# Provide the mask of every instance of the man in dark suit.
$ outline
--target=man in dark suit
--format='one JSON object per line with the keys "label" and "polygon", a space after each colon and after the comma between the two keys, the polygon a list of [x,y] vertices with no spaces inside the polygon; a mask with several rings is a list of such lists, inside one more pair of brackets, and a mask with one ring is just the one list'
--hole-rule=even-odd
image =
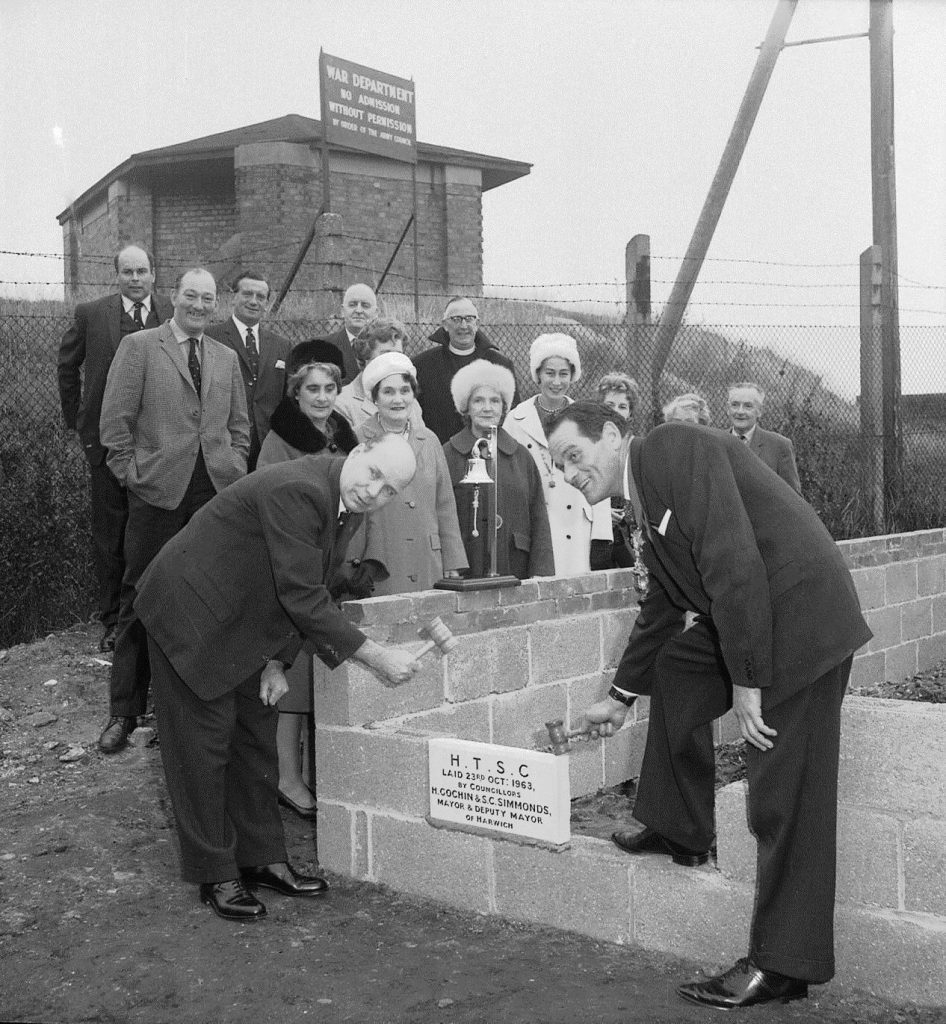
{"label": "man in dark suit", "polygon": [[[749,822],[758,840],[757,897],[748,958],[716,978],[679,987],[680,994],[693,1002],[724,1008],[805,997],[808,983],[826,983],[834,974],[833,923],[840,708],[854,652],[870,638],[852,580],[837,547],[809,505],[730,435],[689,423],[666,423],[640,439],[624,436],[626,422],[604,406],[579,401],[559,414],[548,432],[553,460],[591,504],[611,495],[628,499],[645,534],[644,557],[649,573],[648,591],[607,697],[587,710],[585,717],[605,736],[621,726],[637,693],[650,696],[648,735],[634,811],[644,831],[614,833],[614,843],[631,854],[666,853],[677,863],[693,867],[708,861],[714,837],[714,754],[711,723],[732,706],[747,744]],[[694,625],[684,630],[686,612],[696,613]]]}
{"label": "man in dark suit", "polygon": [[154,265],[151,254],[136,246],[127,246],[114,257],[119,292],[75,307],[73,323],[63,335],[58,355],[58,382],[65,427],[76,431],[90,466],[91,525],[101,624],[104,628],[99,650],[113,651],[124,564],[123,545],[128,509],[126,493],[106,464],[106,451],[99,439],[100,410],[109,367],[123,337],[142,329],[156,327],[171,315],[171,305],[153,293]]}
{"label": "man in dark suit", "polygon": [[102,407],[100,437],[108,452],[107,465],[128,491],[129,510],[124,549],[126,562],[110,684],[110,717],[98,741],[103,754],[122,750],[138,716],[145,712],[149,675],[145,637],[133,607],[138,579],[155,554],[214,494],[245,474],[250,435],[243,384],[236,353],[203,333],[216,305],[216,283],[207,271],[196,267],[181,274],[172,296],[174,316],[163,326],[127,337],[120,347],[109,370]]}
{"label": "man in dark suit", "polygon": [[776,432],[763,429],[758,423],[763,410],[764,392],[760,386],[752,382],[741,382],[730,386],[728,390],[727,409],[732,433],[793,488],[797,493],[801,491],[793,444],[790,439]]}
{"label": "man in dark suit", "polygon": [[251,431],[248,471],[255,469],[261,445],[269,429],[270,417],[282,398],[285,390],[286,369],[292,342],[260,326],[270,295],[270,286],[264,275],[257,271],[247,269],[237,277],[233,285],[233,312],[229,320],[210,326],[207,335],[228,346],[237,354],[244,384]]}
{"label": "man in dark suit", "polygon": [[[464,423],[453,403],[451,392],[451,382],[457,371],[479,358],[503,366],[516,376],[513,364],[492,342],[478,326],[479,320],[477,308],[469,298],[457,296],[450,299],[445,308],[441,326],[428,338],[435,344],[414,358],[418,385],[418,400],[425,424],[435,432],[442,444],[464,428]],[[513,397],[513,408],[519,404],[518,388],[516,384]]]}
{"label": "man in dark suit", "polygon": [[338,330],[322,339],[336,346],[342,353],[344,362],[343,385],[355,379],[360,371],[351,343],[360,333],[362,329],[374,320],[378,314],[377,299],[373,290],[367,284],[357,283],[352,285],[345,291],[340,311],[344,323]]}
{"label": "man in dark suit", "polygon": [[386,434],[378,442],[359,445],[345,460],[312,455],[259,469],[213,498],[160,552],[140,579],[136,609],[148,633],[161,752],[181,845],[183,879],[200,885],[200,898],[222,917],[244,921],[263,917],[266,909],[246,887],[263,886],[291,896],[315,896],[328,889],[323,879],[299,875],[288,863],[277,798],[276,703],[288,688],[283,671],[306,642],[331,668],[352,657],[377,673],[387,685],[409,681],[417,664],[406,650],[382,646],[365,637],[334,604],[327,590],[364,515],[381,507],[410,482],[417,468],[412,450],[405,438]]}

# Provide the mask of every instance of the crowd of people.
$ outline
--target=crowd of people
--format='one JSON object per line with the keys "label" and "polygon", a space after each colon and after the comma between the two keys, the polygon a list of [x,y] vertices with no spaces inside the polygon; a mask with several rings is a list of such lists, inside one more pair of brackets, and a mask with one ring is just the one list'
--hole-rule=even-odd
{"label": "crowd of people", "polygon": [[[450,298],[428,348],[409,359],[405,325],[380,313],[375,292],[359,281],[345,290],[337,332],[294,345],[264,326],[271,286],[264,272],[247,269],[232,280],[231,316],[214,324],[218,282],[200,266],[180,273],[168,305],[154,293],[154,261],[142,247],[128,245],[114,258],[118,293],[78,306],[59,353],[59,385],[66,426],[76,431],[88,458],[103,651],[112,652],[109,716],[98,742],[104,755],[123,750],[152,694],[162,757],[180,840],[184,876],[219,916],[243,922],[265,916],[259,887],[294,896],[321,896],[329,885],[288,864],[278,806],[314,820],[312,651],[331,668],[354,657],[391,687],[410,681],[417,666],[407,649],[372,642],[338,607],[346,599],[427,590],[440,581],[479,580],[494,572],[514,581],[634,565],[644,597],[630,641],[607,697],[586,710],[586,720],[605,736],[618,729],[637,694],[651,696],[650,725],[635,815],[646,828],[612,837],[628,854],[661,853],[686,866],[706,863],[712,844],[712,720],[732,705],[750,750],[750,813],[759,830],[760,888],[767,901],[756,914],[750,959],[715,980],[680,989],[692,1001],[727,1007],[797,997],[832,972],[831,932],[838,713],[853,651],[869,637],[849,578],[825,530],[803,498],[791,440],[759,426],[765,395],[757,382],[736,381],[728,389],[726,425],[715,429],[707,400],[695,392],[676,395],[663,407],[664,425],[634,438],[640,395],[636,382],[618,367],[595,383],[596,401],[575,401],[569,393],[583,376],[579,344],[565,332],[541,333],[529,346],[530,397],[521,398],[513,362],[489,338],[470,297]],[[495,486],[482,502],[463,478],[485,452]]]}

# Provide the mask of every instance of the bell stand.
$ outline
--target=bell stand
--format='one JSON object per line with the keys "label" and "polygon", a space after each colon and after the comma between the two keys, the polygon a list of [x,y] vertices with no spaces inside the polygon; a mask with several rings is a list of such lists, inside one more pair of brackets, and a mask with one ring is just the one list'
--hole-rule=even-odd
{"label": "bell stand", "polygon": [[[473,445],[466,475],[459,483],[483,487],[486,493],[488,530],[487,545],[489,553],[489,571],[485,577],[468,577],[456,579],[441,579],[434,584],[434,588],[455,591],[476,591],[521,586],[521,581],[513,575],[500,575],[497,571],[497,547],[499,523],[498,508],[498,427],[492,426],[488,438],[478,438]],[[484,459],[480,453],[484,445],[486,449]],[[485,479],[479,476],[481,472]]]}

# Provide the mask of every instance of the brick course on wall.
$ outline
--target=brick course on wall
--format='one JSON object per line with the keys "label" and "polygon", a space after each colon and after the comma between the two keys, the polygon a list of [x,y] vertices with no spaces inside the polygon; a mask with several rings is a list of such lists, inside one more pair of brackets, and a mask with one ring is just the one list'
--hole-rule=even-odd
{"label": "brick course on wall", "polygon": [[[747,828],[743,784],[723,789],[717,806],[718,866],[687,870],[655,858],[628,858],[605,841],[577,835],[563,848],[545,849],[508,840],[433,828],[427,821],[427,739],[438,734],[531,748],[548,744],[544,722],[557,717],[574,727],[586,706],[606,689],[637,613],[629,569],[576,577],[539,579],[508,590],[459,593],[435,591],[376,599],[346,606],[352,618],[372,639],[419,645],[418,627],[438,614],[460,641],[452,655],[427,654],[414,682],[391,690],[354,663],[329,672],[316,663],[317,765],[320,857],[325,868],[466,908],[583,932],[595,937],[702,959],[711,968],[745,954],[753,901],[754,844]],[[946,1002],[946,864],[946,708],[852,697],[844,705],[839,821],[838,984],[927,1003]],[[946,636],[946,622],[935,610],[946,597],[946,530],[841,544],[867,611],[885,618],[882,638],[856,656],[855,668],[864,676],[881,678],[904,665],[903,648],[910,650],[914,665],[924,669]],[[568,762],[573,797],[637,776],[647,728],[647,700],[640,699],[617,737],[575,745]],[[718,739],[733,734],[724,719],[716,730]]]}

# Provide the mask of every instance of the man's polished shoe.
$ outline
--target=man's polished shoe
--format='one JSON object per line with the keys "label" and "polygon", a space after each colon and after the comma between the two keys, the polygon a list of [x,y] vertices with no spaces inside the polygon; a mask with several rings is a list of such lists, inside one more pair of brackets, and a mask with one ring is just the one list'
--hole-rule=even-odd
{"label": "man's polished shoe", "polygon": [[116,628],[114,624],[105,627],[99,642],[99,650],[103,653],[109,653],[114,652],[115,646]]}
{"label": "man's polished shoe", "polygon": [[242,868],[242,877],[245,883],[253,887],[262,887],[271,889],[284,895],[296,897],[309,897],[321,895],[328,891],[328,883],[322,878],[298,874],[287,862],[267,866]]}
{"label": "man's polished shoe", "polygon": [[664,837],[650,828],[646,827],[639,832],[620,831],[612,834],[612,841],[624,851],[633,854],[660,854],[669,855],[675,864],[692,867],[703,865],[709,860],[710,851],[691,851]]}
{"label": "man's polished shoe", "polygon": [[787,1003],[793,1000],[806,998],[808,994],[807,982],[757,967],[747,958],[742,958],[728,971],[702,982],[693,982],[677,987],[678,994],[688,1001],[702,1005],[722,1009],[733,1009],[773,1002]]}
{"label": "man's polished shoe", "polygon": [[238,878],[215,883],[204,883],[200,885],[200,897],[202,902],[210,905],[217,915],[225,919],[239,921],[258,920],[266,915],[266,908],[246,887],[242,879]]}
{"label": "man's polished shoe", "polygon": [[106,754],[112,754],[121,750],[126,746],[129,734],[137,727],[137,717],[112,716],[101,733],[98,742],[99,751]]}
{"label": "man's polished shoe", "polygon": [[298,803],[280,790],[277,790],[277,796],[279,804],[292,810],[300,817],[306,820],[313,820],[317,819],[318,813],[316,805],[307,807]]}

